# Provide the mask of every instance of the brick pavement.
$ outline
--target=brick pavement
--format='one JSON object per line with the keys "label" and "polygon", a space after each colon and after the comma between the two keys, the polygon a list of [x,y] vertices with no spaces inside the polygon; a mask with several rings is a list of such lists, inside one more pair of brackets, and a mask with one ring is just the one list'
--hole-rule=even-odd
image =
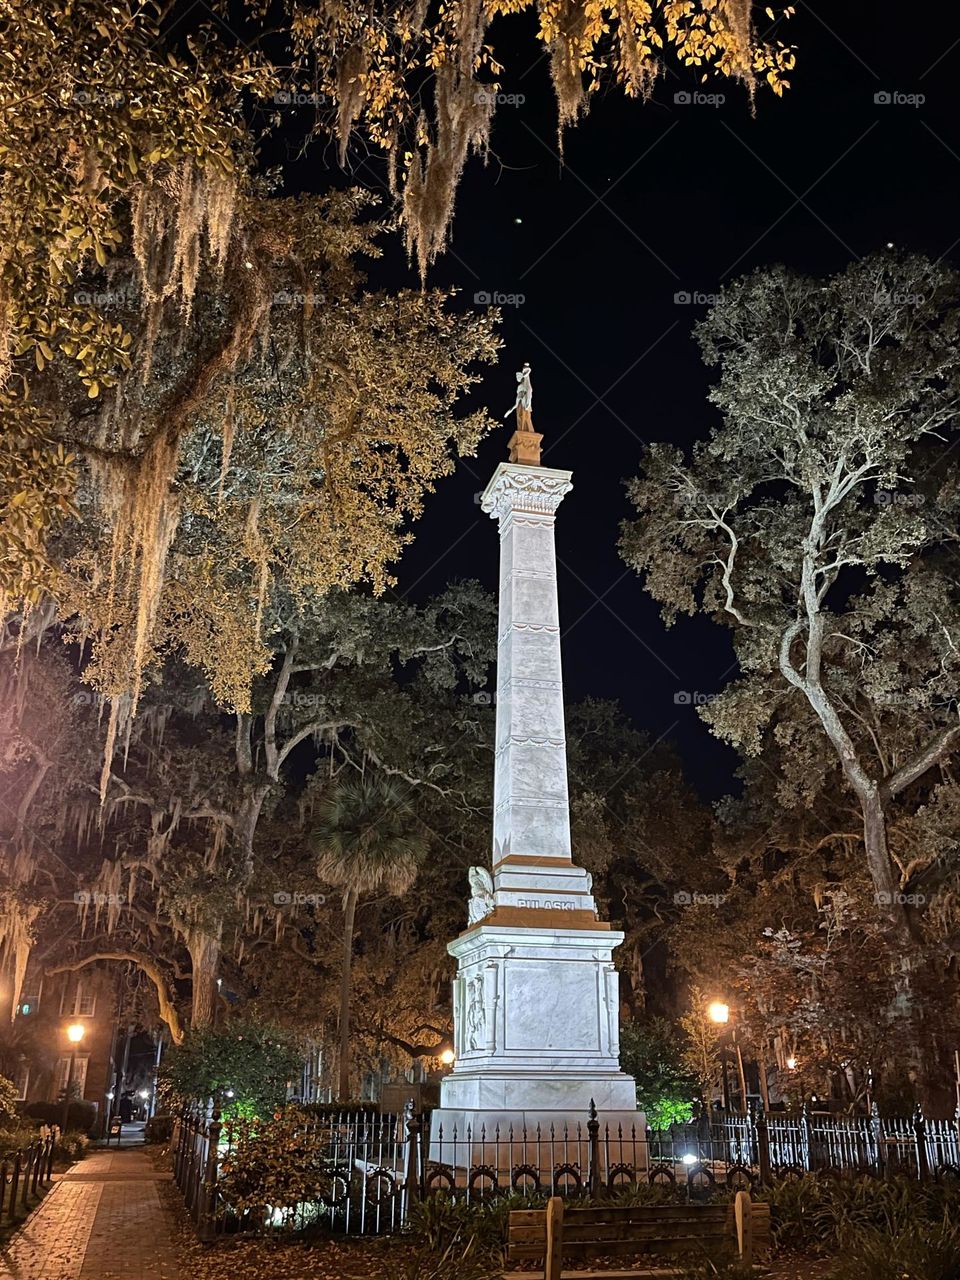
{"label": "brick pavement", "polygon": [[0,1254],[0,1276],[7,1280],[181,1280],[172,1250],[173,1219],[158,1195],[158,1185],[171,1175],[157,1172],[143,1149],[127,1148],[95,1151],[65,1174]]}

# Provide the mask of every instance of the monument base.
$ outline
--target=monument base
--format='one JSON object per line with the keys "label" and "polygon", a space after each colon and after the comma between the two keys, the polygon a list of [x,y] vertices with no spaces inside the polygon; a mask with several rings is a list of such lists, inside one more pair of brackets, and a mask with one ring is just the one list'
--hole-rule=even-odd
{"label": "monument base", "polygon": [[440,1107],[431,1114],[430,1160],[456,1170],[497,1162],[503,1169],[529,1163],[539,1165],[542,1177],[558,1164],[588,1167],[590,1106],[597,1108],[604,1164],[644,1164],[644,1115],[636,1109],[636,1082],[619,1067],[619,998],[612,952],[623,937],[578,904],[573,910],[500,906],[448,946],[459,963],[454,985],[455,1065],[441,1083]]}

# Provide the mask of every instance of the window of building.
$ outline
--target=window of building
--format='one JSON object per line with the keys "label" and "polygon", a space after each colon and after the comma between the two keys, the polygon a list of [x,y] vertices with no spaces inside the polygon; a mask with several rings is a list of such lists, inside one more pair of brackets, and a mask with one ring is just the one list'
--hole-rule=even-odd
{"label": "window of building", "polygon": [[61,1005],[60,1012],[62,1017],[94,1017],[96,1005],[96,998],[92,985],[79,978],[74,986],[65,988],[61,998]]}
{"label": "window of building", "polygon": [[[73,1081],[75,1096],[82,1098],[85,1092],[87,1070],[89,1059],[88,1055],[79,1056],[75,1057],[73,1072]],[[56,1091],[58,1097],[62,1096],[67,1087],[70,1076],[70,1056],[65,1056],[58,1059],[56,1075]]]}
{"label": "window of building", "polygon": [[14,1081],[17,1091],[17,1101],[26,1101],[29,1080],[29,1067],[25,1065],[21,1065],[17,1070],[14,1077]]}

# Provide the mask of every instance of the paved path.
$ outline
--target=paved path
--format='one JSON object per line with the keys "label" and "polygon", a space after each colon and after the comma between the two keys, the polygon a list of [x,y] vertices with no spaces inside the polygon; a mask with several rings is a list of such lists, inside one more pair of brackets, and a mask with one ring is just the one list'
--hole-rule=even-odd
{"label": "paved path", "polygon": [[181,1280],[172,1252],[173,1219],[158,1195],[158,1183],[169,1180],[170,1174],[158,1173],[143,1148],[97,1149],[64,1174],[0,1255],[0,1277],[11,1280]]}

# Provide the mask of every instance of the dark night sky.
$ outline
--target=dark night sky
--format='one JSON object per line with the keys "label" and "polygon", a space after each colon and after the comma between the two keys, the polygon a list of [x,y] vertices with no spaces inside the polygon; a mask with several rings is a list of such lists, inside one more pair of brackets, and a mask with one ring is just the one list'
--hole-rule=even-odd
{"label": "dark night sky", "polygon": [[[430,284],[459,286],[467,306],[478,292],[524,295],[522,305],[504,307],[502,361],[486,376],[481,395],[497,418],[513,403],[515,370],[527,359],[533,366],[535,427],[544,434],[544,464],[573,470],[574,488],[559,513],[557,533],[567,695],[617,698],[639,726],[677,741],[692,778],[709,798],[728,791],[737,756],[708,733],[692,707],[675,704],[676,691],[716,692],[732,671],[729,634],[700,618],[666,631],[653,604],[616,554],[618,523],[629,512],[621,481],[635,471],[643,443],[660,438],[685,444],[706,434],[716,418],[705,398],[709,378],[689,332],[706,308],[675,303],[676,293],[707,294],[741,273],[776,262],[815,273],[829,273],[887,243],[956,261],[960,250],[957,197],[960,192],[960,12],[947,3],[914,14],[890,2],[831,5],[819,0],[816,9],[801,4],[781,37],[799,46],[791,89],[781,101],[761,91],[753,118],[743,90],[718,81],[700,85],[694,73],[668,72],[649,103],[629,102],[612,89],[566,137],[564,165],[558,161],[553,97],[544,59],[529,64],[534,42],[519,37],[517,20],[500,25],[508,61],[502,92],[526,95],[524,104],[499,106],[490,163],[471,160],[461,187],[451,248],[431,272]],[[475,577],[495,589],[498,546],[495,527],[473,500],[506,452],[507,426],[438,486],[399,569],[399,588],[418,601],[456,577]],[[677,104],[673,95],[682,90],[726,94],[723,106]],[[926,96],[921,105],[874,102],[883,93]],[[393,284],[416,279],[399,264],[386,268]],[[369,166],[354,175],[373,186]]]}

